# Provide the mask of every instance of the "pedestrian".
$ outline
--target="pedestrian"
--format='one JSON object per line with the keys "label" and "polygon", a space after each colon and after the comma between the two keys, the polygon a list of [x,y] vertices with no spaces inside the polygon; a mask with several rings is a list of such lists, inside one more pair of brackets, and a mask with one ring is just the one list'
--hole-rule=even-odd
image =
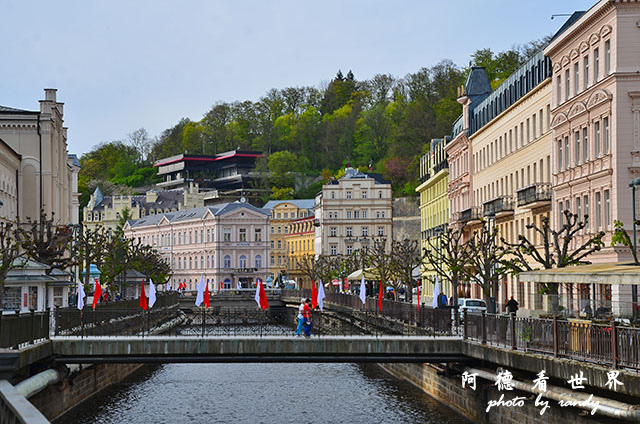
{"label": "pedestrian", "polygon": [[439,307],[446,307],[447,305],[447,297],[445,293],[443,292],[441,292],[439,298]]}
{"label": "pedestrian", "polygon": [[309,338],[312,327],[311,312],[312,311],[311,306],[311,299],[307,298],[305,302],[303,310],[304,326],[304,331],[305,337]]}
{"label": "pedestrian", "polygon": [[299,306],[299,310],[297,318],[298,319],[298,323],[296,331],[296,336],[301,336],[301,333],[303,329],[305,320],[304,317],[303,313],[306,300],[305,298],[302,298]]}
{"label": "pedestrian", "polygon": [[514,296],[510,296],[510,300],[506,303],[506,308],[508,313],[515,316],[519,308],[518,303],[513,297]]}

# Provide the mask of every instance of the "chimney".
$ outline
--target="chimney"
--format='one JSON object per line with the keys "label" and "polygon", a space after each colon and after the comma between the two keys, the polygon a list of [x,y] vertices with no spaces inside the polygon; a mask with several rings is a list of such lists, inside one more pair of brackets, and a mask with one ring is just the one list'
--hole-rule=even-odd
{"label": "chimney", "polygon": [[56,102],[56,95],[57,89],[51,88],[46,88],[44,89],[45,93],[45,100],[47,101]]}

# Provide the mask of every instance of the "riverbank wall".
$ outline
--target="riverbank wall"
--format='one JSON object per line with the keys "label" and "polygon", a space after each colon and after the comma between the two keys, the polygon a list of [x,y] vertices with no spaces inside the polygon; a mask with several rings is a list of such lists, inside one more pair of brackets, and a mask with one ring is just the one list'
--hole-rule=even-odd
{"label": "riverbank wall", "polygon": [[51,421],[93,396],[97,395],[102,390],[112,385],[120,382],[133,373],[146,365],[140,364],[99,364],[84,366],[76,375],[72,375],[60,383],[48,387],[28,400]]}
{"label": "riverbank wall", "polygon": [[[410,382],[428,395],[466,417],[474,423],[483,424],[536,424],[540,423],[549,424],[606,424],[620,422],[600,415],[589,415],[584,411],[570,407],[560,407],[557,402],[549,400],[549,408],[540,416],[541,406],[535,406],[535,398],[532,394],[516,390],[499,392],[494,384],[478,379],[475,391],[468,387],[463,389],[460,376],[449,376],[447,370],[430,364],[394,363],[387,364],[377,364],[385,371],[396,378]],[[498,400],[503,393],[505,402],[519,396],[525,398],[520,406],[494,406],[487,412],[488,403],[492,400]]]}

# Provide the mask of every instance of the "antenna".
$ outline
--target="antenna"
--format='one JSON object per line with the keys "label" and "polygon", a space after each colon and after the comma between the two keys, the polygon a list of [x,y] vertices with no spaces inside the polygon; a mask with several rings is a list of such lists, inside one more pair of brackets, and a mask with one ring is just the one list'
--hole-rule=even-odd
{"label": "antenna", "polygon": [[573,14],[552,14],[551,16],[551,20],[552,20],[556,17],[565,16],[570,16]]}

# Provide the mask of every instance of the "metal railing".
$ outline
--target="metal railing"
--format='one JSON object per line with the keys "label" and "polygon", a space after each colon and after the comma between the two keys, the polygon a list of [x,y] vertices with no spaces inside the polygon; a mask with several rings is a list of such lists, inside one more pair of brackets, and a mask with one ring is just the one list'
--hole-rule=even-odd
{"label": "metal railing", "polygon": [[40,411],[36,408],[6,380],[0,380],[0,424],[48,424],[49,422]]}
{"label": "metal railing", "polygon": [[453,221],[462,222],[467,222],[471,221],[480,220],[481,216],[480,209],[477,207],[472,207],[464,210],[460,212],[455,212],[453,215]]}
{"label": "metal railing", "polygon": [[25,343],[32,343],[37,340],[41,339],[45,339],[49,337],[50,314],[48,310],[43,312],[36,312],[32,311],[29,313],[2,314],[0,311],[0,348],[16,348]]}
{"label": "metal railing", "polygon": [[527,186],[516,191],[517,199],[517,207],[522,207],[536,202],[551,201],[551,184],[547,183],[534,183],[534,184]]}
{"label": "metal railing", "polygon": [[510,212],[514,210],[514,208],[512,196],[504,195],[503,196],[499,196],[484,203],[483,206],[483,215],[487,215],[491,213],[498,214],[504,212]]}

